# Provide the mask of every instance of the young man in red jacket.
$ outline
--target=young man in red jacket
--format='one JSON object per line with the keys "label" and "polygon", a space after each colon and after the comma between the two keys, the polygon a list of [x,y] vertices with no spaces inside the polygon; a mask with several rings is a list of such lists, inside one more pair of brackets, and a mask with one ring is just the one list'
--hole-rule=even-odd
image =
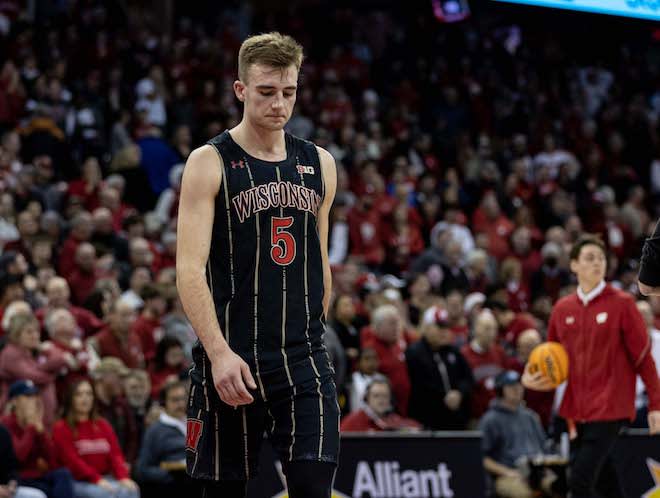
{"label": "young man in red jacket", "polygon": [[[605,496],[626,496],[621,492],[613,462],[612,450],[621,428],[635,417],[634,401],[636,376],[641,376],[649,396],[649,412],[648,419],[651,435],[660,432],[660,382],[650,350],[651,344],[644,321],[637,308],[633,297],[608,285],[604,281],[607,257],[605,246],[599,238],[587,236],[578,240],[570,252],[570,266],[578,281],[578,291],[556,302],[551,316],[548,331],[548,340],[559,342],[566,348],[569,358],[569,374],[567,388],[558,414],[567,420],[573,441],[569,486],[572,498],[590,498],[595,496],[596,488]],[[549,381],[539,374],[530,375],[527,367],[522,383],[531,389],[544,390],[551,388]]]}

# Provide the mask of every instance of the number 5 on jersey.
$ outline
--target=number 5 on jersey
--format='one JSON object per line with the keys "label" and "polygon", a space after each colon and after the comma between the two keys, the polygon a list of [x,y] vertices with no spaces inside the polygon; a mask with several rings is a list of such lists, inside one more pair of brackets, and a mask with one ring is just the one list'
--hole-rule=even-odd
{"label": "number 5 on jersey", "polygon": [[293,225],[293,217],[271,217],[271,257],[276,264],[283,266],[289,265],[295,257],[296,253],[296,242],[292,234],[286,230]]}

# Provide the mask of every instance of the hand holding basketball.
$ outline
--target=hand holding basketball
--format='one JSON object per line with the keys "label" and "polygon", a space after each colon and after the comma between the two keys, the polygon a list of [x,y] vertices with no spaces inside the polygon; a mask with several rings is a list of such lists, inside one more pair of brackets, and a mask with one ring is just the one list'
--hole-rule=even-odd
{"label": "hand holding basketball", "polygon": [[561,344],[554,342],[546,342],[537,346],[531,353],[526,366],[522,381],[524,386],[534,390],[546,391],[554,389],[566,380],[568,376],[568,354]]}
{"label": "hand holding basketball", "polygon": [[522,385],[526,388],[537,391],[550,391],[555,388],[551,381],[540,371],[531,372],[529,361],[525,367],[521,381]]}

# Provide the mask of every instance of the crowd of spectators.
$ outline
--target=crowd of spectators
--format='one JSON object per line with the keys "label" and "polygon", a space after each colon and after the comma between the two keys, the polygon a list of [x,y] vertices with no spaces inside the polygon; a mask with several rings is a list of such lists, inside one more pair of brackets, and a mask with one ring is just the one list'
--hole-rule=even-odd
{"label": "crowd of spectators", "polygon": [[[242,111],[232,91],[238,45],[248,33],[277,29],[295,36],[307,49],[295,111],[287,129],[328,149],[338,162],[338,190],[331,214],[330,247],[334,294],[325,338],[335,366],[345,430],[461,430],[485,424],[503,410],[495,380],[504,373],[521,372],[533,347],[543,341],[552,303],[576,288],[567,263],[570,246],[582,232],[599,233],[609,247],[608,278],[612,284],[638,296],[635,280],[639,250],[655,219],[660,188],[660,93],[656,46],[650,37],[642,50],[624,45],[610,59],[587,61],[574,56],[553,30],[533,30],[506,21],[483,23],[475,18],[456,27],[441,25],[431,16],[399,16],[396,9],[330,7],[319,1],[309,13],[264,16],[238,2],[213,11],[213,20],[177,15],[165,29],[147,9],[136,4],[82,0],[29,12],[16,0],[0,4],[0,402],[17,458],[17,468],[0,470],[0,497],[18,481],[19,497],[136,497],[139,490],[165,497],[179,480],[185,440],[185,380],[195,336],[178,299],[175,281],[176,219],[182,168],[191,150],[240,120]],[[521,393],[541,422],[534,430],[552,430],[554,393]],[[660,334],[660,299],[639,302],[653,336]],[[316,39],[324,22],[333,27],[332,36]],[[644,393],[639,391],[638,409],[644,411]]]}

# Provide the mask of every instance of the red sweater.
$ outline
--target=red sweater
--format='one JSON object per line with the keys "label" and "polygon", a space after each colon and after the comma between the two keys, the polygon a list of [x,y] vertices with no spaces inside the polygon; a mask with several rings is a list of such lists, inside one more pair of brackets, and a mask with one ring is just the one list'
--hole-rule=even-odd
{"label": "red sweater", "polygon": [[57,457],[60,463],[70,469],[75,480],[96,483],[105,475],[111,475],[119,480],[129,477],[128,468],[114,432],[109,423],[103,417],[93,421],[78,422],[74,432],[65,420],[59,420],[53,427],[53,440],[55,444]]}
{"label": "red sweater", "polygon": [[422,429],[422,425],[415,420],[403,417],[395,413],[391,413],[381,418],[377,419],[371,416],[363,410],[359,410],[348,415],[342,420],[340,428],[342,432],[378,432],[388,430],[398,430],[409,429],[418,430]]}
{"label": "red sweater", "polygon": [[47,472],[56,468],[56,462],[53,445],[50,437],[46,431],[39,433],[33,426],[21,427],[18,422],[14,413],[1,418],[2,425],[5,425],[11,434],[12,442],[19,464],[20,472],[20,477],[24,479],[36,479],[41,477]]}
{"label": "red sweater", "polygon": [[160,319],[155,319],[147,317],[141,314],[135,321],[132,327],[131,335],[136,335],[139,339],[145,360],[149,362],[155,357],[157,344],[157,337],[156,332],[161,324]]}
{"label": "red sweater", "polygon": [[[92,335],[102,328],[104,324],[103,321],[98,318],[90,311],[84,308],[78,307],[70,304],[66,307],[72,314],[77,324],[83,332],[84,338],[86,338]],[[36,318],[40,321],[42,327],[44,326],[45,318],[52,308],[48,307],[44,307],[38,309],[35,313]]]}
{"label": "red sweater", "polygon": [[132,369],[137,368],[142,368],[144,365],[144,357],[140,340],[131,330],[127,337],[126,342],[122,342],[111,330],[108,326],[91,338],[96,343],[95,348],[100,358],[111,356],[121,359],[125,366]]}
{"label": "red sweater", "polygon": [[361,348],[371,348],[375,350],[379,359],[379,371],[388,378],[391,384],[397,410],[398,413],[405,416],[407,413],[411,387],[404,352],[406,348],[406,343],[403,338],[392,344],[388,344],[378,338],[370,328],[364,328],[361,333]]}
{"label": "red sweater", "polygon": [[481,352],[475,351],[472,344],[468,343],[461,348],[461,352],[470,366],[476,383],[472,396],[471,407],[471,416],[474,418],[479,418],[485,413],[489,406],[490,401],[495,397],[494,382],[495,377],[507,367],[507,360],[503,349],[499,345],[494,345],[487,351]]}
{"label": "red sweater", "polygon": [[645,384],[649,399],[649,410],[660,410],[660,380],[650,351],[651,340],[645,324],[632,296],[606,285],[600,293],[585,306],[576,293],[560,299],[555,305],[549,323],[548,340],[562,343],[569,355],[569,372],[567,388],[559,412],[561,416],[579,422],[634,419],[635,415],[634,405],[636,376],[640,375]]}

